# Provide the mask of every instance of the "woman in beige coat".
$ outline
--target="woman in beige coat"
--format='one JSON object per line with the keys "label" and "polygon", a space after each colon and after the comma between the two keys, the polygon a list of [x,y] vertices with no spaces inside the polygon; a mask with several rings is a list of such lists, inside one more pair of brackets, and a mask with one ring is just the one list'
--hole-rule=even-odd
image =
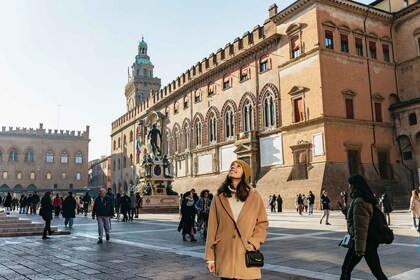
{"label": "woman in beige coat", "polygon": [[[412,190],[412,195],[410,199],[410,205],[409,210],[411,213],[413,220],[413,229],[416,229],[417,227],[416,220],[420,218],[420,205],[419,196],[416,190]],[[420,223],[420,219],[419,222]],[[420,224],[419,225],[420,228]]]}
{"label": "woman in beige coat", "polygon": [[[268,222],[263,200],[259,193],[247,184],[251,171],[249,165],[245,162],[241,160],[235,160],[231,165],[228,177],[218,190],[216,195],[212,201],[209,214],[208,229],[205,258],[209,272],[214,273],[222,279],[257,279],[261,278],[261,269],[258,267],[246,267],[245,262],[245,250],[259,250],[261,244],[265,241]],[[239,237],[232,219],[234,219],[237,225],[242,238]]]}

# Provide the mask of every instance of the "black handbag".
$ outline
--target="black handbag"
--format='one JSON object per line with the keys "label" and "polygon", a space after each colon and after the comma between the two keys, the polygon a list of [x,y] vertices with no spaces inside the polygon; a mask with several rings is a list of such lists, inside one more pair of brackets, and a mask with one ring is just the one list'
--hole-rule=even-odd
{"label": "black handbag", "polygon": [[230,217],[234,224],[234,226],[243,245],[245,249],[245,263],[246,267],[263,267],[264,265],[264,257],[262,253],[254,247],[255,251],[251,251],[247,250],[244,244],[240,233],[236,223],[234,219],[230,216],[219,197],[219,200],[223,208],[229,217]]}

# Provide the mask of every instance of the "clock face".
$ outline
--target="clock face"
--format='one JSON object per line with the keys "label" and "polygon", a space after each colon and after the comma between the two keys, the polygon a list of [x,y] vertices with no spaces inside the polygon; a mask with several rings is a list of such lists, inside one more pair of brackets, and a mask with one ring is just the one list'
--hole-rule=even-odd
{"label": "clock face", "polygon": [[158,165],[154,167],[154,174],[157,176],[161,175],[161,167]]}

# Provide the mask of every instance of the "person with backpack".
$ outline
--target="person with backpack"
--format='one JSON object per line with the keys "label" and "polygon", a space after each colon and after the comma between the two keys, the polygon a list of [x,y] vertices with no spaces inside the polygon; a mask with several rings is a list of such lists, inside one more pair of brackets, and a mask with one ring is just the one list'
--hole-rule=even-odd
{"label": "person with backpack", "polygon": [[351,273],[360,260],[364,257],[373,275],[380,280],[388,279],[381,268],[379,256],[377,250],[379,246],[379,241],[369,234],[371,225],[371,220],[374,214],[374,207],[376,207],[376,199],[371,189],[364,178],[360,175],[356,174],[349,177],[348,182],[352,199],[349,209],[343,208],[343,213],[347,212],[346,214],[348,231],[353,241],[353,245],[349,247],[342,266],[342,271],[340,280],[344,280],[351,279]]}

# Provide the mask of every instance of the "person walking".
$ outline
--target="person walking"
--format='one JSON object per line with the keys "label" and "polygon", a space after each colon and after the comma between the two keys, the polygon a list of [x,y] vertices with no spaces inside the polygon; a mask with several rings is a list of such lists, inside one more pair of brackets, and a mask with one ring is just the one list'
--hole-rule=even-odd
{"label": "person walking", "polygon": [[347,228],[349,233],[354,241],[354,245],[349,247],[342,266],[342,271],[340,280],[347,280],[351,279],[351,274],[353,270],[363,257],[364,257],[373,275],[380,280],[386,280],[387,278],[381,268],[379,256],[377,251],[379,243],[368,235],[370,221],[373,215],[373,207],[376,207],[376,200],[370,187],[362,176],[357,174],[349,177],[348,181],[349,185],[349,189],[352,199],[349,209],[347,211]]}
{"label": "person walking", "polygon": [[115,212],[117,215],[116,219],[117,218],[118,219],[120,218],[121,206],[120,207],[121,199],[121,194],[119,193],[117,193],[115,200]]}
{"label": "person walking", "polygon": [[326,218],[326,225],[332,225],[328,222],[329,218],[330,204],[330,200],[328,196],[328,194],[326,190],[323,190],[320,199],[321,204],[323,212],[323,215],[320,220],[320,223],[321,225],[324,217]]}
{"label": "person walking", "polygon": [[[411,214],[413,221],[413,225],[412,229],[417,229],[417,225],[420,229],[420,204],[418,192],[416,190],[412,190],[412,195],[410,199],[410,203],[409,210],[411,213]],[[416,224],[418,218],[419,222],[419,225]]]}
{"label": "person walking", "polygon": [[297,198],[298,210],[299,215],[302,215],[303,207],[304,209],[304,204],[303,199],[301,194],[299,194]]}
{"label": "person walking", "polygon": [[8,192],[4,201],[4,206],[6,213],[6,215],[10,215],[11,208],[12,204],[12,197],[10,193],[11,192]]}
{"label": "person walking", "polygon": [[99,196],[95,200],[92,212],[92,219],[97,219],[98,227],[98,244],[103,244],[103,233],[105,229],[106,240],[109,241],[110,237],[110,218],[114,216],[114,206],[111,197],[106,195],[106,190],[102,187],[99,192]]}
{"label": "person walking", "polygon": [[91,202],[91,198],[88,191],[85,195],[82,199],[83,203],[83,211],[85,215],[85,217],[87,216],[89,209],[90,204]]}
{"label": "person walking", "polygon": [[128,220],[128,213],[130,209],[130,197],[125,193],[123,193],[123,196],[122,196],[120,201],[121,211],[123,215],[122,223],[123,222],[127,222]]}
{"label": "person walking", "polygon": [[17,209],[19,202],[18,198],[14,196],[12,198],[12,204],[11,202],[12,206],[11,209],[13,211],[17,210]]}
{"label": "person walking", "polygon": [[273,194],[270,198],[270,209],[272,213],[273,213],[277,212],[275,210],[275,206],[277,198],[275,194]]}
{"label": "person walking", "polygon": [[27,198],[26,203],[26,215],[30,214],[28,213],[32,214],[32,199],[33,201],[32,196],[32,194],[30,193]]}
{"label": "person walking", "polygon": [[135,215],[136,207],[136,198],[134,194],[134,191],[130,191],[130,201],[129,216],[129,220],[132,221],[133,221],[134,215]]}
{"label": "person walking", "polygon": [[277,211],[278,213],[282,212],[282,208],[283,200],[281,196],[279,195],[281,194],[278,194],[277,199]]}
{"label": "person walking", "polygon": [[307,198],[303,193],[302,195],[303,205],[305,213],[306,212],[308,212],[308,202]]}
{"label": "person walking", "polygon": [[40,199],[39,196],[35,190],[32,196],[31,205],[31,214],[34,213],[32,214],[36,215],[37,207],[38,209],[38,204],[40,203]]}
{"label": "person walking", "polygon": [[19,214],[24,214],[25,212],[26,207],[27,203],[27,198],[25,194],[22,194],[19,200],[19,205],[20,209],[19,210]]}
{"label": "person walking", "polygon": [[135,196],[136,198],[136,207],[135,218],[138,218],[139,216],[140,208],[142,208],[142,198],[139,193],[140,192],[136,192]]}
{"label": "person walking", "polygon": [[182,231],[182,237],[183,241],[187,241],[186,236],[187,235],[189,235],[191,239],[191,242],[195,242],[197,241],[194,236],[195,232],[194,224],[195,222],[196,209],[195,208],[194,193],[193,191],[189,191],[184,194],[184,197],[181,208],[181,216],[182,214],[181,220],[178,227],[178,231]]}
{"label": "person walking", "polygon": [[62,200],[59,196],[59,194],[56,194],[56,196],[53,201],[53,204],[55,212],[55,216],[56,218],[59,217],[60,211],[61,213],[62,204]]}
{"label": "person walking", "polygon": [[45,224],[43,232],[42,239],[48,239],[50,238],[46,235],[52,235],[54,231],[51,230],[52,210],[53,212],[54,208],[51,198],[51,194],[50,192],[46,192],[42,198],[41,203],[40,214],[45,222]]}
{"label": "person walking", "polygon": [[75,218],[75,214],[77,205],[76,199],[73,197],[72,192],[68,192],[68,196],[64,199],[62,207],[63,209],[63,217],[65,218],[64,225],[66,226],[68,225],[71,229],[73,226],[73,219]]}
{"label": "person walking", "polygon": [[217,191],[217,195],[213,199],[210,208],[208,224],[208,230],[205,253],[205,259],[207,262],[207,268],[210,273],[214,273],[222,279],[261,279],[261,271],[260,267],[247,267],[245,261],[245,254],[246,250],[259,250],[261,245],[265,241],[267,233],[268,221],[264,202],[260,194],[253,188],[247,184],[251,173],[249,165],[244,160],[235,160],[231,164],[228,176]]}
{"label": "person walking", "polygon": [[393,208],[391,202],[387,193],[383,193],[379,201],[379,205],[381,206],[382,213],[383,212],[387,218],[387,222],[389,226],[390,224],[390,214],[393,210]]}
{"label": "person walking", "polygon": [[315,201],[315,197],[312,192],[313,191],[309,191],[308,198],[307,196],[308,204],[308,215],[313,215],[313,210]]}

